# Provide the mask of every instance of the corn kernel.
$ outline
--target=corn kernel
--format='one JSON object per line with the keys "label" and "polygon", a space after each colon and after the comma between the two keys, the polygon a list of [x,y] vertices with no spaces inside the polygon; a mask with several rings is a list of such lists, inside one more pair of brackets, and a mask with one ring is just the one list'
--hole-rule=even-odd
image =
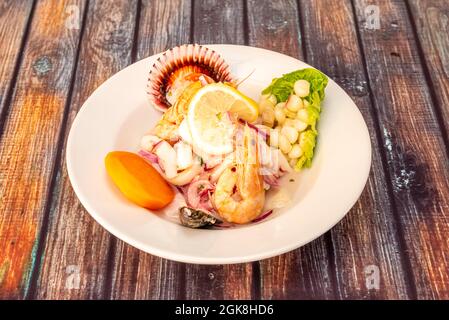
{"label": "corn kernel", "polygon": [[283,109],[285,107],[286,103],[287,102],[280,102],[276,104],[276,108],[279,108]]}
{"label": "corn kernel", "polygon": [[277,100],[275,96],[274,95],[270,95],[267,100],[269,101],[274,105],[278,104],[277,103]]}
{"label": "corn kernel", "polygon": [[297,117],[295,117],[303,122],[307,123],[308,121],[308,113],[307,109],[303,109],[305,108],[298,110]]}
{"label": "corn kernel", "polygon": [[294,144],[296,145],[293,145],[289,153],[288,152],[288,157],[294,159],[296,159],[302,156],[303,152],[299,144]]}
{"label": "corn kernel", "polygon": [[286,111],[282,108],[277,108],[276,106],[274,113],[275,114],[275,118],[280,126],[281,125],[285,122],[286,117],[285,112]]}
{"label": "corn kernel", "polygon": [[[283,126],[287,126],[294,127],[295,125],[295,119],[287,118],[284,123]],[[283,128],[279,128],[280,130]]]}
{"label": "corn kernel", "polygon": [[274,130],[270,130],[270,139],[269,137],[270,146],[277,148],[279,145],[279,130],[273,129]]}
{"label": "corn kernel", "polygon": [[263,111],[261,116],[262,120],[262,124],[267,126],[271,128],[272,127],[273,127],[275,119],[275,114],[273,109],[268,108]]}
{"label": "corn kernel", "polygon": [[288,110],[292,112],[296,112],[301,108],[303,107],[303,103],[301,99],[297,96],[295,95],[291,95],[287,101],[286,105],[285,105]]}
{"label": "corn kernel", "polygon": [[308,124],[298,119],[294,119],[296,120],[293,120],[293,127],[300,132],[305,130],[307,128]]}
{"label": "corn kernel", "polygon": [[275,105],[270,102],[271,101],[265,100],[261,100],[259,104],[259,108],[260,112],[262,112],[268,109],[269,109],[273,110]]}
{"label": "corn kernel", "polygon": [[285,136],[288,140],[291,143],[295,143],[298,138],[298,132],[295,128],[288,126],[284,126],[281,131],[281,134]]}
{"label": "corn kernel", "polygon": [[297,116],[296,112],[289,111],[288,109],[284,109],[286,110],[285,113],[286,117],[292,119],[296,118],[296,114]]}
{"label": "corn kernel", "polygon": [[296,95],[302,98],[308,96],[310,92],[310,83],[307,81],[302,79],[297,81],[294,84],[294,91]]}
{"label": "corn kernel", "polygon": [[285,154],[288,154],[290,151],[292,147],[292,146],[288,139],[281,133],[279,136],[279,147],[281,151]]}
{"label": "corn kernel", "polygon": [[297,159],[290,159],[289,161],[289,165],[293,168],[294,168],[297,162]]}

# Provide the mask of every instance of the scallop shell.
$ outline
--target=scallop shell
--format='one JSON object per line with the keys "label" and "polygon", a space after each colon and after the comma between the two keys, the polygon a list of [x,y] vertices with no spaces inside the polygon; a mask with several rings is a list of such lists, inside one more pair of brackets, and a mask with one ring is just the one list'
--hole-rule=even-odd
{"label": "scallop shell", "polygon": [[201,45],[193,44],[188,44],[175,47],[166,51],[159,57],[150,70],[147,87],[147,93],[150,101],[155,108],[161,111],[165,112],[171,105],[166,96],[167,89],[177,78],[182,77],[190,73],[201,73],[217,82],[232,82],[233,78],[231,74],[229,65],[225,61],[216,51]]}

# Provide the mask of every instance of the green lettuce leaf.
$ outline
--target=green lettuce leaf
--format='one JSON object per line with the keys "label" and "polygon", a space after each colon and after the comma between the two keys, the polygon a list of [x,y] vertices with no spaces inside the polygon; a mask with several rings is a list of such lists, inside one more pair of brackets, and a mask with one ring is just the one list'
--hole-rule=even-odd
{"label": "green lettuce leaf", "polygon": [[[310,95],[306,98],[311,104],[320,103],[324,98],[325,94],[324,90],[328,83],[328,79],[326,75],[319,71],[310,67],[305,69],[299,70],[286,74],[279,78],[274,78],[269,86],[262,91],[262,94],[273,94],[276,98],[278,102],[285,102],[293,91],[294,83],[298,80],[302,79],[306,80],[310,83],[311,87]],[[316,101],[317,98],[320,101]]]}
{"label": "green lettuce leaf", "polygon": [[311,165],[318,133],[316,126],[320,116],[321,108],[321,103],[325,96],[325,89],[328,83],[328,77],[321,72],[312,68],[307,68],[305,69],[299,70],[283,75],[282,77],[273,79],[270,85],[262,91],[262,94],[273,94],[276,98],[278,102],[285,102],[294,91],[294,83],[298,80],[302,79],[307,80],[310,84],[310,94],[305,99],[310,103],[307,107],[308,116],[307,120],[308,128],[302,133],[301,133],[300,144],[303,154],[299,159],[294,169],[298,171],[305,167],[310,167]]}
{"label": "green lettuce leaf", "polygon": [[303,155],[299,159],[295,166],[295,170],[299,171],[301,168],[305,167],[309,168],[312,164],[312,160],[316,143],[316,139],[317,135],[316,131],[310,129],[301,133],[299,140],[300,147],[303,151]]}

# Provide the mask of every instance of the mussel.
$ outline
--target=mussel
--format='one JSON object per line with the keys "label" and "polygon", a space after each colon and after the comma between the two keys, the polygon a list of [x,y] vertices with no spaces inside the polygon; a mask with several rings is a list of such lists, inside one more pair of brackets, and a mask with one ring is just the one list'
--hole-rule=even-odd
{"label": "mussel", "polygon": [[182,226],[183,225],[190,228],[201,228],[211,226],[222,223],[222,221],[207,213],[201,210],[195,209],[185,206],[179,209],[180,214],[179,215]]}

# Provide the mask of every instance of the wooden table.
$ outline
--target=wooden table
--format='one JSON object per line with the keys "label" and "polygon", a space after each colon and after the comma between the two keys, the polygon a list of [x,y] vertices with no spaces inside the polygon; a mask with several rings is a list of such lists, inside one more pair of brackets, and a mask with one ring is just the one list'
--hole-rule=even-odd
{"label": "wooden table", "polygon": [[[285,1],[235,0],[195,0],[111,1],[89,0],[0,0],[0,297],[14,299],[282,299],[449,299],[449,160],[449,0],[313,0]],[[247,264],[206,266],[177,263],[141,252],[109,234],[85,211],[72,190],[65,165],[65,145],[70,127],[79,108],[92,91],[110,76],[135,61],[182,43],[236,43],[272,49],[306,61],[334,78],[355,100],[369,127],[373,149],[371,175],[362,196],[346,217],[328,233],[298,250],[266,260]]]}

